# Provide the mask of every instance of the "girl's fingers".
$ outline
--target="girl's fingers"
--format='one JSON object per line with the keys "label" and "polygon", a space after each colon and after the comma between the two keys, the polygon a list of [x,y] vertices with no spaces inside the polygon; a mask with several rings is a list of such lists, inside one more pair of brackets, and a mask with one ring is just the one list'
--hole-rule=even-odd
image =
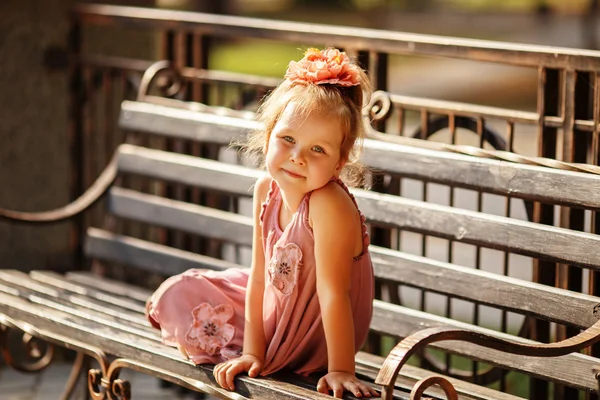
{"label": "girl's fingers", "polygon": [[230,390],[229,387],[227,380],[227,373],[230,368],[231,368],[231,364],[227,363],[226,363],[219,371],[217,380],[220,386],[226,389]]}
{"label": "girl's fingers", "polygon": [[377,396],[378,394],[374,389],[366,385],[359,381],[358,386],[363,396],[368,397]]}
{"label": "girl's fingers", "polygon": [[236,365],[231,365],[228,369],[226,373],[226,378],[227,386],[232,392],[235,388],[234,381],[235,378],[243,369],[240,364],[234,364]]}
{"label": "girl's fingers", "polygon": [[257,362],[254,362],[250,368],[248,372],[248,375],[253,378],[257,376],[259,376],[258,375],[262,369],[262,364]]}
{"label": "girl's fingers", "polygon": [[363,393],[361,390],[363,388],[360,388],[359,383],[351,382],[353,381],[347,381],[343,386],[346,390],[352,393],[357,397],[362,397]]}
{"label": "girl's fingers", "polygon": [[329,394],[330,389],[325,378],[326,377],[323,377],[319,379],[317,386],[317,390],[319,393],[328,394]]}
{"label": "girl's fingers", "polygon": [[334,383],[330,385],[332,390],[333,390],[333,396],[336,398],[341,398],[343,397],[344,387],[338,382],[334,382]]}
{"label": "girl's fingers", "polygon": [[224,365],[225,364],[221,363],[215,366],[213,370],[213,376],[219,385],[220,385],[219,378],[219,374]]}
{"label": "girl's fingers", "polygon": [[373,388],[369,386],[367,386],[369,393],[374,397],[380,397],[380,393]]}

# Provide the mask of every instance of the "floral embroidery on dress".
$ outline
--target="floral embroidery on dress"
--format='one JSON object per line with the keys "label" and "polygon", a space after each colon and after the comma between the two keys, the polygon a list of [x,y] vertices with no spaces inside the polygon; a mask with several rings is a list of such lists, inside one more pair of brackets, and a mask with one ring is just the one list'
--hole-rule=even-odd
{"label": "floral embroidery on dress", "polygon": [[218,350],[226,346],[232,339],[236,330],[232,325],[227,323],[234,315],[233,308],[229,305],[224,304],[214,307],[207,303],[202,303],[192,310],[193,322],[186,335],[186,341],[197,349],[205,352],[210,355],[215,355]]}
{"label": "floral embroidery on dress", "polygon": [[298,281],[302,259],[302,251],[295,243],[289,243],[284,246],[275,245],[273,249],[273,254],[268,268],[269,280],[277,289],[285,295],[289,295],[292,291]]}

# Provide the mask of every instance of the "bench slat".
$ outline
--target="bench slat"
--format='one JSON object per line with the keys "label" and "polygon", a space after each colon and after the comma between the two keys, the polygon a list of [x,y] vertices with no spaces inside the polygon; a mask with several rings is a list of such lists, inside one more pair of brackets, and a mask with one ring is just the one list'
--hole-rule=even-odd
{"label": "bench slat", "polygon": [[[120,288],[122,282],[103,278],[100,279],[96,276],[86,272],[67,273],[64,279],[68,281],[73,281],[77,283],[92,287],[97,287],[110,294],[122,295]],[[494,398],[498,400],[514,400],[519,399],[514,396],[497,392],[497,391],[455,379],[451,379],[453,383],[460,395],[467,395],[469,399],[485,400],[490,398]],[[359,353],[357,356],[357,372],[363,375],[368,376],[370,381],[374,381],[378,368],[383,362],[383,358],[366,353]],[[405,366],[398,378],[396,385],[406,391],[410,391],[413,385],[419,380],[432,374],[430,371],[411,366]],[[426,394],[435,395],[439,397],[443,397],[443,391],[433,388],[425,392]],[[147,299],[151,295],[151,291],[143,290]],[[11,292],[18,296],[18,290]],[[131,322],[131,319],[125,319],[124,322]],[[216,263],[220,260],[214,259]],[[137,291],[141,289],[134,287]],[[158,331],[154,330],[158,334]]]}
{"label": "bench slat", "polygon": [[[595,364],[595,359],[579,354],[573,354],[561,357],[560,368],[554,363],[555,359],[550,359],[527,357],[518,357],[497,351],[485,349],[466,342],[449,341],[437,343],[431,347],[443,349],[497,365],[508,365],[517,370],[535,375],[540,374],[583,389],[595,388],[593,374],[588,373]],[[374,301],[374,313],[371,328],[378,332],[397,337],[404,337],[417,329],[433,326],[453,326],[482,332],[523,342],[533,342],[526,339],[519,338],[448,319],[379,301]],[[60,287],[67,291],[76,287],[68,282],[56,282],[64,279],[59,276],[55,279],[50,281],[45,278],[42,284],[50,287]],[[90,316],[89,321],[107,326],[112,330],[120,331],[119,326],[106,319],[96,321]],[[66,307],[62,312],[79,315],[82,311],[70,310]],[[48,276],[46,272],[40,271],[38,277]],[[104,298],[109,298],[114,295],[110,293],[104,293]],[[48,293],[40,295],[46,297],[53,297]],[[586,375],[591,375],[590,379],[586,379]],[[139,341],[139,335],[135,335]],[[125,319],[123,323],[127,323]],[[154,339],[158,341],[158,337]]]}
{"label": "bench slat", "polygon": [[593,325],[598,319],[594,314],[594,310],[600,303],[600,298],[572,291],[560,289],[532,282],[444,262],[376,246],[370,246],[370,250],[376,277],[382,279],[443,294],[507,310],[538,317],[555,322],[566,323],[584,329]]}
{"label": "bench slat", "polygon": [[[499,394],[497,391],[455,379],[452,382],[460,394],[468,395],[470,399],[477,399],[482,400],[492,398],[500,400],[516,400],[517,397],[506,394]],[[410,391],[415,382],[433,373],[423,369],[411,366],[404,366],[401,375],[399,375],[396,385],[405,390]],[[360,372],[364,375],[369,376],[370,381],[374,381],[378,368],[383,362],[383,358],[366,353],[359,353],[356,359]],[[118,292],[119,281],[103,278],[99,280],[96,276],[85,272],[78,272],[74,274],[69,274],[64,278],[70,281],[74,278],[79,281],[83,280],[91,285],[98,284],[102,285],[109,293]],[[434,390],[426,392],[443,398],[441,390]],[[148,296],[152,293],[147,291]]]}
{"label": "bench slat", "polygon": [[[375,276],[380,279],[450,295],[455,298],[464,299],[561,323],[566,323],[584,329],[594,324],[597,320],[593,310],[600,302],[596,297],[478,270],[438,261],[376,246],[370,246]],[[162,271],[170,271],[167,275],[183,272],[191,268],[202,268],[218,270],[241,266],[236,264],[182,250],[175,249],[142,240],[115,234],[91,227],[87,233],[94,236],[87,240],[102,240],[105,251],[94,253],[95,257],[137,267],[145,268],[144,259],[159,259]],[[151,293],[143,290],[137,298],[144,302]],[[87,281],[80,281],[93,287],[95,279],[89,277]],[[136,246],[125,251],[118,250],[125,244]],[[124,289],[117,294],[126,295],[131,291]],[[164,249],[172,249],[172,252],[165,253]],[[133,255],[140,251],[139,257]],[[480,290],[472,290],[475,286]]]}
{"label": "bench slat", "polygon": [[[351,189],[360,207],[368,220],[400,228],[462,242],[564,263],[600,269],[600,253],[589,250],[600,247],[600,236],[581,232],[471,211],[362,190]],[[115,187],[111,189],[109,206],[112,212],[119,216],[162,226],[180,229],[189,232],[251,246],[251,218],[223,211],[137,192],[132,190]],[[244,176],[241,171],[248,168],[230,165],[230,171],[222,175],[220,181],[227,181],[230,174],[239,171],[238,182]],[[196,182],[200,186],[205,187],[203,182]],[[230,187],[232,193],[236,188]]]}
{"label": "bench slat", "polygon": [[144,222],[168,228],[174,228],[178,230],[249,246],[252,246],[252,218],[233,213],[156,196],[118,187],[113,187],[110,192],[109,201],[109,208],[111,212],[120,217]]}
{"label": "bench slat", "polygon": [[139,239],[116,234],[96,228],[88,228],[85,243],[85,252],[88,257],[126,264],[141,269],[160,273],[164,275],[174,275],[192,268],[208,268],[218,270],[224,270],[239,265],[216,259]]}
{"label": "bench slat", "polygon": [[[459,154],[367,139],[364,141],[361,161],[372,168],[397,174],[407,177],[472,189],[481,189],[488,192],[533,200],[573,206],[600,209],[600,176],[570,171],[526,165]],[[258,127],[257,122],[247,119],[212,114],[147,103],[123,101],[120,122],[128,129],[194,140],[219,143],[225,145],[234,140],[242,140],[247,132]]]}
{"label": "bench slat", "polygon": [[210,113],[205,113],[155,104],[130,101],[123,101],[119,118],[119,126],[123,129],[149,133],[168,137],[181,138],[202,142],[228,145],[232,138],[242,138],[243,132],[258,128],[259,124],[255,121]]}
{"label": "bench slat", "polygon": [[20,286],[26,289],[47,295],[47,296],[59,298],[64,291],[68,291],[71,293],[67,300],[73,303],[96,310],[103,309],[103,312],[113,316],[119,316],[123,315],[135,322],[142,327],[147,325],[146,319],[140,316],[140,312],[144,312],[143,304],[121,296],[109,295],[100,291],[93,287],[87,288],[70,282],[66,282],[61,279],[59,274],[49,271],[36,271],[30,275],[35,276],[39,279],[35,280],[25,273],[20,271],[10,270],[0,270],[0,281],[13,286]]}
{"label": "bench slat", "polygon": [[[91,320],[74,319],[69,314],[50,308],[34,304],[22,298],[0,293],[0,321],[5,316],[9,318],[8,323],[12,321],[23,321],[30,325],[27,329],[42,337],[60,345],[73,348],[72,341],[77,341],[103,350],[108,354],[117,354],[122,358],[140,363],[140,370],[144,373],[144,365],[158,366],[166,374],[158,374],[154,371],[146,371],[153,375],[172,380],[172,373],[186,380],[188,387],[203,388],[222,398],[239,398],[239,395],[215,387],[212,375],[212,367],[204,366],[194,366],[191,362],[184,360],[176,349],[161,344],[157,341],[148,340],[140,337]],[[306,399],[323,400],[331,398],[302,387],[270,378],[254,379],[239,375],[236,379],[236,387],[242,396],[265,399],[274,399],[274,393],[286,395],[290,399]],[[398,399],[408,400],[408,396],[405,394]],[[51,332],[61,332],[55,335]]]}
{"label": "bench slat", "polygon": [[365,191],[353,190],[360,208],[368,219],[403,229],[444,238],[459,242],[482,246],[538,258],[570,264],[600,269],[600,252],[594,252],[589,250],[600,248],[600,236],[561,228],[466,210],[408,199],[397,196]]}
{"label": "bench slat", "polygon": [[[28,299],[31,303],[47,307],[61,311],[86,320],[95,321],[102,324],[114,326],[120,330],[152,340],[160,340],[160,332],[150,326],[147,322],[143,325],[136,324],[132,319],[128,318],[127,312],[115,315],[111,313],[106,313],[105,308],[101,307],[96,308],[83,306],[69,301],[69,295],[67,291],[63,290],[57,290],[61,293],[56,297],[41,294],[31,289],[27,289],[27,282],[19,282],[19,284],[13,283],[7,283],[19,291],[19,297]],[[139,319],[139,313],[134,316]]]}

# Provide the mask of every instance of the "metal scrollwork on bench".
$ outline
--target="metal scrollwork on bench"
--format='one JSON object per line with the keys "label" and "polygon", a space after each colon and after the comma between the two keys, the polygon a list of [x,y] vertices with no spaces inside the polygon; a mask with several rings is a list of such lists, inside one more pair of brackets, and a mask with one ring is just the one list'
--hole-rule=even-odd
{"label": "metal scrollwork on bench", "polygon": [[25,351],[25,359],[20,359],[12,352],[16,350],[9,345],[9,337],[12,330],[7,326],[0,324],[0,349],[6,364],[20,372],[37,372],[47,367],[53,359],[54,353],[54,346],[48,343],[45,343],[29,334],[15,330],[13,331],[21,334],[21,339],[22,347]]}
{"label": "metal scrollwork on bench", "polygon": [[[79,377],[86,364],[86,359],[93,358],[99,363],[101,369],[89,374],[94,376],[93,384],[97,382],[95,377],[99,376],[110,383],[110,391],[102,391],[96,386],[96,391],[89,390],[94,399],[130,400],[129,382],[117,379],[120,368],[113,368],[104,352],[100,349],[72,338],[37,328],[29,324],[20,322],[0,313],[0,345],[8,364],[20,371],[32,372],[41,370],[49,364],[52,358],[54,346],[49,342],[55,343],[62,347],[77,351],[77,356],[64,390],[61,399],[66,399],[70,398],[76,386]],[[8,352],[8,333],[11,327],[24,332],[24,341],[27,350],[31,349],[34,355],[40,349],[33,343],[44,341],[48,349],[35,364],[24,367],[20,364],[14,363]],[[109,386],[102,381],[98,382],[103,386]]]}
{"label": "metal scrollwork on bench", "polygon": [[437,385],[443,390],[448,400],[458,400],[458,395],[456,390],[454,387],[448,380],[441,376],[432,376],[430,377],[424,378],[416,383],[411,391],[409,399],[412,400],[425,400],[422,396],[425,390],[432,386]]}
{"label": "metal scrollwork on bench", "polygon": [[138,89],[137,100],[139,101],[143,101],[145,97],[149,95],[154,83],[163,97],[174,97],[182,89],[182,77],[180,73],[173,68],[170,61],[166,60],[162,60],[156,62],[146,69],[144,73]]}
{"label": "metal scrollwork on bench", "polygon": [[101,370],[97,369],[91,369],[88,373],[88,390],[93,400],[103,400],[107,399],[114,400],[129,400],[131,397],[131,389],[129,381],[118,379],[120,368],[110,368]]}

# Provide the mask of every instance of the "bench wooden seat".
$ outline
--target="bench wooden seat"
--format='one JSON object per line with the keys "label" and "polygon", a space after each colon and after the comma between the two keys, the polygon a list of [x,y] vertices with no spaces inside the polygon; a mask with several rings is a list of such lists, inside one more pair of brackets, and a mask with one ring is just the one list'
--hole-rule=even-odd
{"label": "bench wooden seat", "polygon": [[[158,332],[149,327],[142,315],[149,290],[82,272],[63,275],[45,271],[21,272],[0,269],[0,325],[19,328],[32,335],[87,354],[100,362],[102,371],[90,373],[93,385],[112,383],[116,391],[127,387],[115,379],[119,368],[133,368],[193,389],[226,398],[238,398],[216,386],[209,366],[196,367],[181,358],[178,352],[161,344]],[[582,329],[596,327],[599,298],[373,245],[371,250],[376,276],[389,300],[375,300],[371,331],[398,340],[430,328],[450,328],[476,333],[493,345],[495,338],[518,344],[544,347],[533,340],[399,305],[398,284]],[[599,236],[591,234],[370,191],[352,190],[369,223],[595,270],[600,269]],[[600,209],[600,176],[518,164],[402,145],[366,140],[363,159],[370,167],[399,176],[526,199],[594,210]],[[153,227],[216,240],[240,250],[251,247],[251,216],[113,185],[108,193],[108,213],[114,218],[142,223]],[[127,144],[120,146],[115,159],[119,176],[134,176],[218,193],[240,203],[251,196],[251,187],[263,172],[247,167]],[[168,100],[157,102],[123,102],[120,123],[123,128],[162,136],[225,145],[257,125],[247,114]],[[193,268],[224,269],[240,265],[240,260],[209,257],[94,226],[87,231],[85,253],[88,258],[122,265],[168,276]],[[536,357],[511,354],[518,346],[498,350],[463,340],[433,342],[430,347],[595,393],[599,385],[593,372],[599,359],[575,351],[558,357]],[[266,379],[238,378],[238,393],[253,398],[328,398],[315,392],[315,380],[280,374]],[[394,387],[394,398],[408,398],[417,381],[436,374],[407,364],[401,368],[399,376],[387,375],[385,384]],[[382,368],[393,369],[395,358],[361,352],[356,357],[359,376],[368,381],[374,381]],[[465,381],[446,377],[458,392],[458,399],[514,399],[511,395]],[[431,386],[425,394],[439,398],[446,398],[442,390]],[[586,343],[600,340],[597,331],[591,331]]]}

